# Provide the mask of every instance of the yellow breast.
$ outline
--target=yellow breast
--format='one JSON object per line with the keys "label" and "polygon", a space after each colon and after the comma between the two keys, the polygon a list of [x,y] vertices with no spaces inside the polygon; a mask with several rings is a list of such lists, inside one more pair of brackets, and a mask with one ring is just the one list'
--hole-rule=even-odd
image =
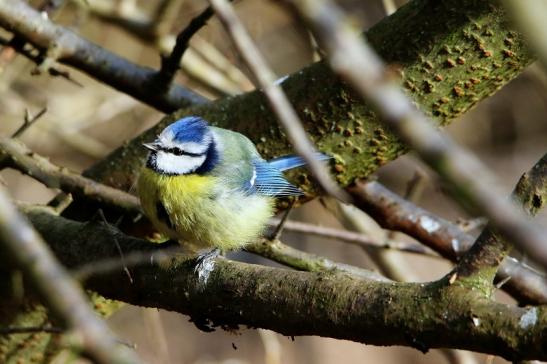
{"label": "yellow breast", "polygon": [[216,247],[226,250],[241,248],[245,244],[254,240],[260,235],[267,221],[273,215],[273,199],[269,197],[256,195],[249,195],[237,190],[229,189],[215,177],[210,176],[192,175],[168,176],[159,174],[145,167],[139,177],[138,189],[144,211],[156,228],[169,237],[187,242],[200,248],[209,247]]}

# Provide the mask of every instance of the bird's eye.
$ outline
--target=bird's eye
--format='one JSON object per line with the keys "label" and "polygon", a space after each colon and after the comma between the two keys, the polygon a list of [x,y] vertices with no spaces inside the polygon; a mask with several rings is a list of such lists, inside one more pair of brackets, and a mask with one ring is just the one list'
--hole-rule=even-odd
{"label": "bird's eye", "polygon": [[162,151],[178,156],[184,156],[197,157],[201,157],[206,153],[196,153],[188,152],[180,148],[176,147],[173,147],[169,148],[162,148]]}
{"label": "bird's eye", "polygon": [[180,156],[185,154],[185,153],[182,149],[173,147],[171,148],[165,148],[162,150],[168,153],[173,154],[177,156]]}

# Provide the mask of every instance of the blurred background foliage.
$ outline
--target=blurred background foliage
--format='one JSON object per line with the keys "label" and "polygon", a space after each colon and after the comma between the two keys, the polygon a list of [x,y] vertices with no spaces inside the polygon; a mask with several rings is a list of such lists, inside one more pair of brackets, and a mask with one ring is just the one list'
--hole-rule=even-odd
{"label": "blurred background foliage", "polygon": [[[47,113],[21,137],[34,151],[50,157],[53,162],[81,172],[120,145],[159,121],[161,113],[70,68],[71,81],[45,74],[34,75],[36,66],[25,58],[4,53],[0,53],[0,133],[10,136],[22,123],[26,108],[32,115],[47,106]],[[331,339],[312,337],[287,338],[266,330],[217,331],[212,333],[200,332],[185,316],[153,309],[127,306],[109,319],[110,325],[123,340],[136,344],[136,349],[145,360],[154,363],[336,363],[386,362],[435,363],[447,361],[437,350],[424,355],[410,348],[387,349]],[[535,63],[499,92],[453,123],[447,130],[458,142],[470,148],[501,177],[508,195],[520,176],[544,154],[547,141],[547,74]],[[261,0],[236,1],[237,11],[278,77],[298,70],[318,58],[308,33],[274,2]],[[244,75],[248,74],[219,23],[214,17],[191,43],[196,55],[194,68],[186,67],[177,76],[179,82],[211,99],[247,91],[254,87]],[[100,20],[93,8],[106,2],[97,0],[72,0],[67,2],[53,17],[54,21],[68,26],[88,39],[137,63],[158,69],[160,60],[157,46],[132,35],[117,25]],[[414,202],[452,221],[471,219],[444,193],[442,184],[413,155],[407,155],[381,168],[377,174],[380,181],[404,196],[408,184],[418,173],[423,190],[415,196]],[[374,268],[374,263],[361,248],[327,239],[285,232],[284,241],[305,250],[354,265]],[[389,252],[395,265],[422,281],[437,279],[448,270],[448,263],[439,259]],[[3,170],[0,177],[18,200],[46,203],[56,194],[32,179],[10,170]],[[405,1],[372,0],[368,1],[344,0],[339,2],[353,14],[363,29],[367,29],[385,16],[390,4],[400,7]],[[199,0],[180,0],[170,19],[169,33],[175,34],[204,9],[206,2]],[[339,223],[317,200],[292,212],[291,218],[340,228]],[[124,6],[135,7],[147,14],[153,13],[157,1],[123,1]],[[242,72],[226,78],[226,72],[214,66],[214,62],[224,62]],[[465,356],[467,362],[485,362],[485,355]],[[201,54],[208,50],[214,54],[208,59]],[[374,234],[379,229],[369,225],[369,233]],[[203,78],[216,79],[215,83],[203,82]],[[545,221],[547,217],[544,211],[539,218]],[[500,295],[500,300],[510,300],[506,295]],[[122,2],[105,0],[119,6]]]}

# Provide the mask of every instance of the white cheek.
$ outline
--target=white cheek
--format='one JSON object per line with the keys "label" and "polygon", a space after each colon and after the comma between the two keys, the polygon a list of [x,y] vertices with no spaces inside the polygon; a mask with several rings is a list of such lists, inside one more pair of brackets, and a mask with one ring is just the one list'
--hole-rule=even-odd
{"label": "white cheek", "polygon": [[185,155],[177,156],[173,154],[160,151],[157,155],[156,163],[156,167],[161,171],[165,173],[174,174],[185,174],[193,172],[197,169],[205,162],[206,156],[189,156]]}

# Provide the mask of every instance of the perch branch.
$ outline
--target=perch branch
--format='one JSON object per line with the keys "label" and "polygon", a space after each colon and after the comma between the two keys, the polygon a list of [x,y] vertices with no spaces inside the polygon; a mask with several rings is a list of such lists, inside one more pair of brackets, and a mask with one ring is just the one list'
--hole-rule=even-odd
{"label": "perch branch", "polygon": [[[132,269],[133,284],[127,284],[127,277],[122,271],[90,279],[87,286],[108,297],[139,305],[162,308],[190,315],[195,323],[201,327],[210,329],[217,325],[233,326],[242,325],[271,329],[286,335],[318,335],[379,345],[406,345],[425,351],[429,348],[442,347],[465,349],[499,355],[509,360],[526,359],[547,359],[544,333],[547,328],[547,312],[544,306],[524,308],[499,303],[486,299],[475,291],[442,281],[429,284],[384,282],[351,278],[347,275],[324,272],[310,273],[245,264],[222,259],[218,260],[206,286],[199,283],[194,271],[194,262],[173,258],[169,264],[145,264]],[[118,251],[112,242],[115,238],[125,252],[144,251],[152,252],[159,249],[158,245],[124,235],[112,226],[96,223],[83,224],[37,210],[28,212],[29,217],[37,229],[46,239],[61,261],[73,267],[96,260],[118,257]]]}
{"label": "perch branch", "polygon": [[[9,165],[31,176],[52,188],[60,188],[65,192],[69,192],[81,197],[99,202],[103,205],[116,208],[131,213],[141,213],[139,201],[136,197],[125,192],[106,186],[54,165],[46,159],[32,152],[21,143],[12,139],[0,139],[0,157],[7,157]],[[335,269],[342,271],[350,271],[360,276],[373,277],[380,277],[372,272],[367,271],[332,261],[293,249],[279,242],[270,244],[262,242],[250,246],[248,250],[280,263],[299,269],[316,267],[312,270],[322,269],[326,270]],[[369,241],[365,241],[362,236],[351,236],[341,236],[357,244],[374,244]],[[129,266],[139,263],[140,256],[130,257]],[[398,247],[387,242],[378,247]],[[333,235],[333,231],[326,231],[332,236],[340,236],[339,232]],[[86,270],[80,275],[87,277],[90,273]],[[291,224],[304,231],[301,225]],[[326,234],[322,229],[320,233]],[[88,270],[93,271],[93,266]],[[104,266],[110,266],[108,262]]]}

